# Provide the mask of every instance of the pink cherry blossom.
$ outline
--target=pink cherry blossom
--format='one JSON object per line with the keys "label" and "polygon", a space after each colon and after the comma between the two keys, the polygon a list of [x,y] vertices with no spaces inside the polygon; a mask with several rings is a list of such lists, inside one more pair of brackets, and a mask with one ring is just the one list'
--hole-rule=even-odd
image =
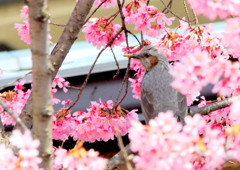
{"label": "pink cherry blossom", "polygon": [[16,170],[18,169],[17,165],[19,160],[17,156],[14,155],[13,151],[9,148],[2,144],[0,146],[1,153],[0,151],[0,159],[1,169],[8,170]]}
{"label": "pink cherry blossom", "polygon": [[229,134],[234,136],[234,137],[232,141],[231,142],[229,147],[230,147],[227,153],[227,154],[231,160],[232,159],[238,161],[240,161],[240,156],[239,158],[240,150],[240,137],[239,132],[235,133],[233,131],[235,130],[232,130],[231,134]]}
{"label": "pink cherry blossom", "polygon": [[239,126],[240,122],[240,101],[238,100],[234,102],[233,103],[230,107],[229,119],[230,119],[234,122],[231,124],[235,125],[238,124]]}
{"label": "pink cherry blossom", "polygon": [[56,88],[58,85],[59,88],[63,88],[63,90],[65,93],[69,90],[65,87],[69,85],[69,84],[70,83],[63,78],[59,76],[61,75],[56,75],[56,76],[53,81],[52,84],[52,88]]}
{"label": "pink cherry blossom", "polygon": [[61,166],[62,164],[63,168],[65,168],[69,170],[74,170],[78,169],[85,170],[103,170],[107,162],[107,160],[102,158],[98,156],[98,152],[97,152],[92,149],[88,151],[87,151],[83,148],[81,143],[78,143],[76,147],[75,145],[75,148],[69,151],[68,151],[64,149],[57,149],[54,154],[55,159],[54,160],[54,166]]}
{"label": "pink cherry blossom", "polygon": [[84,141],[93,142],[97,140],[99,141],[104,140],[102,141],[107,141],[111,139],[113,140],[115,135],[124,135],[127,133],[130,126],[130,121],[139,119],[137,113],[136,115],[136,110],[128,111],[124,110],[123,112],[119,106],[116,111],[113,111],[113,103],[110,99],[109,101],[101,103],[91,102],[92,106],[87,109],[87,113],[80,111],[74,112],[71,117],[71,112],[66,110],[67,109],[62,108],[57,114],[53,115],[53,139],[62,140],[68,139],[69,136],[73,136],[74,140],[79,140]]}
{"label": "pink cherry blossom", "polygon": [[238,45],[240,38],[240,14],[238,17],[229,19],[226,20],[227,24],[226,29],[225,27],[225,32],[223,34],[223,41],[225,46],[229,47],[228,52],[235,58],[239,58],[240,56],[240,48],[239,50]]}
{"label": "pink cherry blossom", "polygon": [[[24,18],[26,20],[22,21],[25,23],[23,24],[14,24],[15,28],[17,28],[18,32],[18,34],[21,38],[21,40],[28,44],[31,44],[30,32],[29,15],[29,11],[28,6],[23,6],[21,10],[20,17]],[[49,40],[49,44],[52,44],[52,42],[50,41],[52,38],[50,34],[48,36]]]}
{"label": "pink cherry blossom", "polygon": [[197,15],[202,14],[209,18],[209,19],[214,20],[218,15],[221,19],[225,19],[228,15],[232,15],[234,16],[239,15],[240,3],[238,0],[216,0],[218,1],[212,0],[204,0],[198,1],[192,0],[188,0],[189,3],[191,7],[196,13]]}
{"label": "pink cherry blossom", "polygon": [[63,103],[60,104],[65,105],[70,105],[71,101],[71,100],[68,99],[61,102]]}
{"label": "pink cherry blossom", "polygon": [[19,29],[18,30],[18,34],[21,38],[21,40],[28,44],[31,44],[30,33],[30,26],[28,20],[22,21],[25,23],[23,24],[15,24],[15,28]]}
{"label": "pink cherry blossom", "polygon": [[149,125],[143,125],[139,122],[132,122],[132,126],[129,131],[130,147],[133,152],[137,152],[133,159],[136,167],[137,168],[145,170],[150,169],[174,169],[178,170],[180,166],[183,169],[200,169],[212,169],[219,168],[225,162],[226,154],[224,147],[225,141],[225,137],[221,135],[219,130],[206,127],[206,123],[200,115],[196,115],[193,117],[187,116],[185,119],[186,125],[182,126],[174,117],[173,112],[167,111],[169,112],[159,114],[155,119],[150,120]]}
{"label": "pink cherry blossom", "polygon": [[[20,91],[8,91],[1,93],[0,94],[1,99],[4,101],[7,105],[16,115],[20,115],[23,108],[31,92],[31,90],[27,90],[26,92]],[[9,124],[15,125],[16,122],[15,121],[8,113],[4,112],[0,115],[1,117],[2,123],[6,125],[11,125]],[[3,109],[0,105],[0,111],[3,111]],[[17,87],[14,88],[17,90]],[[19,92],[21,93],[18,93]]]}
{"label": "pink cherry blossom", "polygon": [[[91,43],[99,49],[102,47],[103,47],[116,35],[118,31],[121,26],[119,24],[115,24],[109,21],[110,19],[107,17],[96,19],[98,18],[93,18],[89,21],[92,23],[86,23],[84,26],[86,27],[82,29],[82,31],[85,35],[86,40],[90,43]],[[112,46],[120,45],[125,39],[125,38],[124,34],[121,33],[116,37],[111,46],[114,47]]]}
{"label": "pink cherry blossom", "polygon": [[[19,162],[15,163],[15,169],[32,169],[36,170],[41,169],[37,166],[41,163],[41,158],[37,157],[39,153],[37,149],[40,143],[39,144],[39,140],[35,139],[33,139],[30,131],[25,131],[23,135],[20,130],[14,130],[9,140],[10,140],[11,143],[19,149],[18,161]],[[13,155],[13,160],[16,159]]]}
{"label": "pink cherry blossom", "polygon": [[100,6],[103,8],[110,8],[108,7],[112,6],[114,7],[116,4],[117,0],[105,0],[107,1],[104,0],[95,0],[94,3],[95,6],[99,6],[103,1],[106,1]]}
{"label": "pink cherry blossom", "polygon": [[130,3],[123,9],[123,12],[126,18],[125,17],[125,22],[136,25],[135,26],[134,30],[140,30],[146,35],[152,37],[160,36],[165,30],[165,25],[171,25],[174,18],[167,18],[164,13],[159,12],[156,7],[151,6],[147,6],[146,4],[139,1],[134,1]]}
{"label": "pink cherry blossom", "polygon": [[25,87],[24,88],[25,80],[20,80],[22,81],[16,82],[16,84],[14,90],[19,93],[23,93],[23,90]]}
{"label": "pink cherry blossom", "polygon": [[[189,94],[189,91],[199,94],[199,92],[202,88],[202,87],[206,85],[204,82],[199,81],[199,77],[206,77],[208,73],[209,63],[210,61],[208,53],[209,52],[203,51],[199,48],[196,48],[192,54],[192,52],[188,53],[186,57],[182,58],[181,62],[178,62],[174,64],[174,66],[170,72],[174,78],[174,80],[171,85],[175,88],[179,90],[181,93],[186,95]],[[188,67],[185,66],[188,65]]]}
{"label": "pink cherry blossom", "polygon": [[114,135],[124,135],[127,133],[130,126],[130,122],[133,120],[137,120],[138,118],[137,114],[136,113],[137,110],[128,111],[126,110],[122,111],[121,107],[119,105],[114,111],[113,108],[113,101],[109,100],[106,102],[101,102],[99,103],[95,102],[91,102],[92,106],[86,110],[89,112],[75,116],[75,120],[76,118],[80,123],[75,126],[76,130],[73,132],[71,134],[75,140],[79,140],[84,141],[93,142],[97,140],[100,141],[100,140],[107,141],[111,139],[113,140],[114,139]]}

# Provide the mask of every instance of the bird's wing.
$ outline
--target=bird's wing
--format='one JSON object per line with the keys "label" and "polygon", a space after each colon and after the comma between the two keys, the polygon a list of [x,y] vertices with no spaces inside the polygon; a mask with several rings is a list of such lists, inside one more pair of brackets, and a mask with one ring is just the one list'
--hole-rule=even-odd
{"label": "bird's wing", "polygon": [[145,119],[147,125],[149,121],[149,120],[157,116],[157,112],[156,114],[155,111],[153,104],[154,98],[153,99],[153,94],[149,93],[146,91],[142,90],[141,93],[141,105],[142,113]]}
{"label": "bird's wing", "polygon": [[179,121],[181,121],[182,124],[186,124],[184,122],[184,117],[187,115],[188,111],[186,96],[178,92],[178,109],[177,113]]}
{"label": "bird's wing", "polygon": [[176,115],[178,107],[177,100],[177,94],[176,90],[171,87],[170,84],[172,82],[172,78],[169,74],[167,70],[161,70],[161,74],[156,74],[153,72],[148,72],[145,76],[142,83],[141,94],[141,101],[142,111],[147,124],[150,119],[151,119],[155,118],[158,114],[160,112],[165,112],[169,110],[172,110]]}

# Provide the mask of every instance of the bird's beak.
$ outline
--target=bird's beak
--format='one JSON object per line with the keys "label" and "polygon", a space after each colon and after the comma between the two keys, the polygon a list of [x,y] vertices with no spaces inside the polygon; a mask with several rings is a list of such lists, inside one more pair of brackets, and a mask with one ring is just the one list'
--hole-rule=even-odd
{"label": "bird's beak", "polygon": [[138,59],[139,57],[137,55],[133,54],[124,54],[125,57]]}

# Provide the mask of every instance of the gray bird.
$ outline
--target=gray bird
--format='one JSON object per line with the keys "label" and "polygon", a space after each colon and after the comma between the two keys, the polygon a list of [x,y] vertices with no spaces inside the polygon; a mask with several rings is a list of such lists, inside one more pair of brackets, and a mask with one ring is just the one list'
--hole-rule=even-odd
{"label": "gray bird", "polygon": [[152,119],[157,116],[159,112],[165,112],[169,110],[173,111],[176,118],[184,125],[184,118],[187,114],[188,109],[186,101],[186,96],[182,95],[181,93],[177,92],[178,91],[169,85],[173,81],[173,77],[169,74],[170,66],[168,61],[164,54],[158,51],[157,49],[150,45],[143,47],[138,53],[132,54],[124,54],[125,58],[126,57],[137,59],[140,61],[146,72],[144,76],[142,81],[141,94],[141,106],[143,115],[147,124],[148,124],[150,119]]}

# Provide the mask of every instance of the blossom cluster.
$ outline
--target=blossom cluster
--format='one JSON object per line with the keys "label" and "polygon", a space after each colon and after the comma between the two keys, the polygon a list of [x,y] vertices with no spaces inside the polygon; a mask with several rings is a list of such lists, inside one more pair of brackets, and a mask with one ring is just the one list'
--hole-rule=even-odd
{"label": "blossom cluster", "polygon": [[115,109],[113,101],[109,100],[110,101],[97,103],[98,102],[91,102],[91,107],[87,109],[87,112],[80,111],[74,112],[71,116],[70,112],[65,109],[61,109],[58,113],[53,116],[53,139],[58,139],[63,140],[68,138],[68,136],[72,136],[74,140],[78,140],[82,141],[93,142],[97,140],[100,141],[100,140],[107,141],[111,139],[113,140],[114,136],[121,135],[123,136],[127,133],[130,126],[130,121],[139,119],[137,114],[136,110],[128,111],[123,109],[119,106]]}
{"label": "blossom cluster", "polygon": [[[121,26],[118,24],[113,24],[115,23],[111,22],[111,19],[107,17],[96,19],[98,18],[92,18],[90,19],[90,23],[86,23],[84,26],[86,27],[82,29],[82,31],[85,35],[86,40],[90,43],[91,43],[99,49],[102,47],[103,47],[113,39],[116,35],[118,31]],[[120,45],[124,40],[125,42],[125,35],[121,33],[112,41],[111,47],[113,47],[117,45]]]}
{"label": "blossom cluster", "polygon": [[85,170],[103,170],[106,165],[107,160],[102,158],[98,156],[98,152],[97,152],[92,149],[88,151],[86,151],[83,147],[81,142],[78,142],[74,148],[74,149],[68,151],[64,149],[56,149],[54,153],[54,169],[57,170],[62,167],[67,169],[70,170],[74,170],[78,169]]}
{"label": "blossom cluster", "polygon": [[[24,18],[24,24],[17,24],[19,23],[14,24],[15,28],[18,30],[18,34],[21,38],[21,40],[28,44],[31,44],[30,30],[29,15],[29,10],[28,6],[23,6],[21,10],[20,17]],[[49,40],[50,40],[52,39],[51,35],[49,33],[48,36]],[[50,41],[49,42],[49,44],[52,44],[52,42]]]}
{"label": "blossom cluster", "polygon": [[109,8],[111,6],[115,6],[117,2],[117,0],[95,0],[94,3],[95,6],[99,6],[102,2],[103,4],[100,6],[103,8]]}
{"label": "blossom cluster", "polygon": [[20,131],[21,130],[14,130],[9,140],[10,140],[13,146],[17,147],[19,150],[18,155],[15,155],[13,151],[9,148],[8,148],[3,144],[0,145],[0,151],[1,149],[0,155],[0,159],[1,169],[8,170],[16,170],[27,169],[31,170],[32,169],[36,170],[40,170],[39,166],[38,166],[41,162],[42,160],[38,156],[39,153],[37,149],[40,143],[39,140],[33,139],[32,136],[31,132],[27,130],[23,135]]}
{"label": "blossom cluster", "polygon": [[16,27],[18,29],[18,33],[21,38],[21,40],[28,44],[32,43],[31,42],[30,35],[30,30],[29,17],[29,13],[28,15],[29,11],[28,6],[23,6],[21,10],[21,12],[20,17],[24,18],[24,24],[15,24],[15,29]]}
{"label": "blossom cluster", "polygon": [[209,19],[214,20],[217,16],[221,18],[221,19],[225,19],[226,17],[230,15],[234,16],[239,15],[240,3],[238,0],[204,0],[198,1],[192,0],[188,0],[189,3],[191,7],[196,13],[197,15],[202,14],[209,18]]}
{"label": "blossom cluster", "polygon": [[235,18],[227,19],[226,20],[227,25],[223,34],[223,43],[226,47],[230,48],[228,50],[228,53],[232,55],[235,58],[239,58],[240,56],[240,52],[238,44],[240,39],[240,14],[239,16]]}
{"label": "blossom cluster", "polygon": [[153,6],[149,6],[139,1],[132,1],[123,8],[123,13],[125,17],[125,22],[129,24],[134,24],[135,26],[134,30],[139,30],[143,32],[143,34],[144,34],[151,37],[155,37],[159,36],[163,33],[165,32],[165,25],[171,25],[174,18],[167,18],[164,13],[161,13],[161,12],[157,10],[157,8]]}
{"label": "blossom cluster", "polygon": [[[0,145],[0,157],[1,169],[8,170],[20,170],[24,169],[29,170],[43,170],[38,166],[42,161],[40,157],[38,157],[39,152],[37,149],[40,143],[38,139],[33,139],[30,131],[26,130],[23,135],[19,130],[14,130],[12,134],[9,139],[12,145],[18,149],[18,155],[15,155],[12,149],[7,147],[3,144]],[[106,165],[106,159],[99,157],[97,152],[92,149],[87,151],[82,147],[82,143],[78,142],[74,148],[74,149],[68,151],[64,149],[60,148],[54,148],[54,155],[53,159],[54,165],[54,170],[59,170],[63,168],[66,168],[70,170],[80,169],[83,170],[103,170]]]}
{"label": "blossom cluster", "polygon": [[214,85],[212,92],[214,93],[218,93],[222,96],[231,96],[234,89],[238,88],[240,81],[240,72],[239,70],[240,66],[238,62],[232,62],[220,57],[212,59],[209,57],[209,53],[205,50],[199,49],[201,48],[196,48],[193,52],[189,52],[181,61],[175,64],[171,72],[174,78],[174,80],[171,85],[182,93],[187,95],[190,89],[194,91],[199,91],[205,86],[210,83]]}
{"label": "blossom cluster", "polygon": [[[21,80],[21,81],[16,82],[15,86],[13,90],[6,91],[2,93],[0,93],[0,97],[13,112],[18,116],[20,115],[24,106],[25,105],[28,98],[31,93],[31,91],[30,89],[26,90],[23,89],[25,89],[24,84],[25,84],[25,80]],[[54,93],[56,93],[58,89],[56,88],[62,88],[64,92],[68,92],[67,87],[69,84],[69,82],[57,75],[54,79],[52,85],[52,91],[51,89],[52,95],[51,99],[52,101],[52,105],[57,104],[61,101],[55,97],[54,98]],[[16,123],[15,121],[8,113],[4,112],[0,114],[2,122],[5,125],[15,125]],[[0,105],[0,112],[4,111],[3,110],[3,109]],[[67,100],[66,100],[62,102],[65,102],[66,104]]]}
{"label": "blossom cluster", "polygon": [[[31,90],[30,89],[24,92],[24,86],[25,80],[23,80],[21,81],[16,83],[14,90],[11,90],[0,93],[0,98],[5,102],[9,109],[10,109],[18,116],[20,115],[23,108],[31,92]],[[16,123],[14,119],[7,113],[5,112],[1,112],[3,111],[3,109],[0,105],[1,118],[3,124],[6,125],[15,125]]]}
{"label": "blossom cluster", "polygon": [[[143,125],[139,122],[132,122],[132,126],[129,131],[130,145],[131,150],[138,154],[134,156],[133,161],[137,168],[145,170],[146,169],[179,169],[180,166],[183,169],[218,169],[224,164],[227,158],[236,158],[238,153],[240,155],[239,142],[239,130],[237,134],[232,127],[228,129],[228,133],[222,133],[218,128],[211,128],[201,116],[197,114],[192,117],[188,116],[185,119],[185,125],[183,126],[178,122],[171,111],[165,113],[161,113],[154,119],[149,121],[149,125]],[[228,139],[231,132],[233,142],[232,148],[226,149]]]}

